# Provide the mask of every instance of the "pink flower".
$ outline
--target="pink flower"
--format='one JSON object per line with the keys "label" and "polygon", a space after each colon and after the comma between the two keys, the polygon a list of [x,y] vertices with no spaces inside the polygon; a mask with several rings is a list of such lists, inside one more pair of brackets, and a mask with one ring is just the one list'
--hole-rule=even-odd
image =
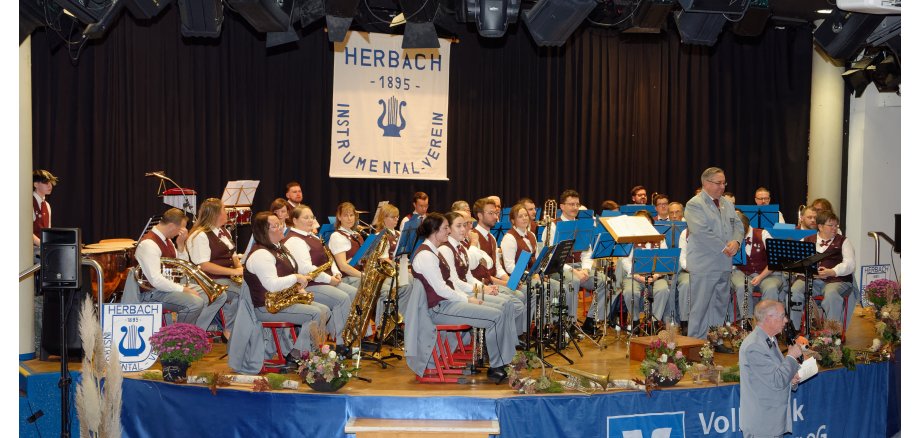
{"label": "pink flower", "polygon": [[677,351],[675,355],[676,360],[677,359],[680,359],[684,357],[682,351]]}
{"label": "pink flower", "polygon": [[328,354],[330,350],[330,348],[328,344],[324,344],[321,348],[322,355],[323,354]]}

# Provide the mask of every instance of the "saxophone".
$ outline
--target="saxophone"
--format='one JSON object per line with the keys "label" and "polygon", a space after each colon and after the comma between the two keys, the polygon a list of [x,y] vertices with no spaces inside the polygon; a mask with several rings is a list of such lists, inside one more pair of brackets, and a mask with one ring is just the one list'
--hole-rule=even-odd
{"label": "saxophone", "polygon": [[265,293],[265,307],[268,312],[274,314],[294,304],[302,304],[309,305],[313,303],[315,295],[311,292],[304,292],[299,283],[294,283],[293,285],[280,291],[268,292]]}
{"label": "saxophone", "polygon": [[360,341],[366,331],[372,315],[371,311],[379,296],[382,284],[386,279],[395,277],[397,273],[395,268],[391,264],[381,261],[380,257],[384,254],[386,239],[381,237],[376,243],[372,251],[365,257],[366,263],[356,295],[342,331],[342,339],[344,347],[352,347],[356,341]]}
{"label": "saxophone", "polygon": [[[215,299],[226,291],[228,286],[217,283],[212,279],[197,266],[188,261],[176,258],[165,257],[161,257],[160,261],[163,269],[164,276],[170,277],[178,283],[180,279],[183,275],[187,278],[194,280],[203,290],[208,295],[209,303],[213,303]],[[140,287],[147,290],[155,289],[143,273],[141,267],[138,265],[134,272],[135,279]]]}

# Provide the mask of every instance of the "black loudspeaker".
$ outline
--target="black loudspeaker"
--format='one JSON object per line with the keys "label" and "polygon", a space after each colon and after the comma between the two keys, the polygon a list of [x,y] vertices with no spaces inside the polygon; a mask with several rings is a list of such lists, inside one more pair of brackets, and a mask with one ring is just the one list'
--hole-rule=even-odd
{"label": "black loudspeaker", "polygon": [[326,25],[330,42],[343,42],[350,27],[352,21],[357,12],[359,0],[327,0],[325,4]]}
{"label": "black loudspeaker", "polygon": [[503,36],[507,30],[510,23],[516,23],[519,15],[521,4],[521,0],[458,0],[455,11],[458,22],[475,22],[480,36],[491,38],[498,38]]}
{"label": "black loudspeaker", "polygon": [[233,11],[239,13],[256,31],[263,32],[282,32],[287,30],[291,20],[291,13],[293,6],[293,0],[227,0]]}
{"label": "black loudspeaker", "polygon": [[636,7],[631,20],[632,27],[623,31],[623,33],[659,33],[666,25],[668,16],[673,8],[674,4],[674,0],[640,0]]}
{"label": "black loudspeaker", "polygon": [[678,0],[685,11],[694,12],[724,13],[729,14],[742,14],[747,8],[750,0]]}
{"label": "black loudspeaker", "polygon": [[885,19],[884,15],[849,13],[835,9],[832,13],[814,32],[814,40],[828,56],[839,60],[846,61],[852,58],[864,44],[867,38],[879,25]]}
{"label": "black loudspeaker", "polygon": [[[45,290],[43,296],[42,325],[39,356],[41,360],[47,360],[49,356],[61,356],[63,351],[61,339],[61,325],[66,323],[66,340],[63,344],[67,351],[70,360],[81,360],[83,356],[82,343],[80,338],[79,325],[80,315],[84,301],[90,298],[92,292],[89,284],[85,285],[88,290],[52,289]],[[61,294],[64,294],[64,308],[65,314],[63,322],[61,318]]]}
{"label": "black loudspeaker", "polygon": [[80,246],[81,240],[80,229],[68,228],[49,228],[41,230],[41,242],[40,246],[41,262],[41,287],[59,289],[79,289],[82,284]]}
{"label": "black loudspeaker", "polygon": [[183,37],[210,37],[215,38],[220,35],[223,19],[223,8],[221,0],[178,0],[181,20],[180,31]]}
{"label": "black loudspeaker", "polygon": [[528,11],[524,12],[524,20],[532,37],[539,46],[562,46],[568,38],[581,24],[597,5],[596,0],[540,0]]}
{"label": "black loudspeaker", "polygon": [[755,37],[760,35],[763,31],[769,18],[772,14],[770,8],[756,7],[751,6],[740,21],[733,23],[732,29],[735,34],[741,36]]}
{"label": "black loudspeaker", "polygon": [[127,0],[126,6],[132,15],[139,19],[150,19],[158,15],[172,0]]}
{"label": "black loudspeaker", "polygon": [[681,42],[685,44],[696,44],[700,45],[713,46],[716,42],[726,21],[724,15],[720,13],[700,13],[681,11],[675,12],[675,18],[681,39]]}

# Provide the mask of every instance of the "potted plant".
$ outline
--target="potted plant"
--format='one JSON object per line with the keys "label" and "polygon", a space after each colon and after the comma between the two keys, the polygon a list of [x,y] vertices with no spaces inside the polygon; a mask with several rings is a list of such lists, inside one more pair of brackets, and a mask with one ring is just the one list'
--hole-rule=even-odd
{"label": "potted plant", "polygon": [[868,300],[876,307],[877,317],[884,306],[891,303],[900,301],[900,286],[897,282],[886,279],[876,279],[868,284],[865,288],[865,292]]}
{"label": "potted plant", "polygon": [[315,348],[310,352],[304,352],[298,368],[298,373],[304,382],[316,391],[325,392],[334,392],[344,386],[356,372],[357,368],[347,367],[345,363],[346,357],[338,354],[328,345],[322,343],[326,337],[325,330],[313,321],[308,327],[311,338],[314,346],[321,344],[321,348]]}
{"label": "potted plant", "polygon": [[182,382],[186,380],[188,367],[191,363],[200,359],[211,350],[211,343],[205,331],[195,325],[184,323],[177,323],[162,328],[150,337],[151,349],[157,354],[163,370],[163,380],[171,382]]}
{"label": "potted plant", "polygon": [[640,365],[640,372],[646,377],[646,381],[650,380],[659,386],[672,386],[679,382],[683,376],[690,368],[689,364],[682,352],[678,350],[675,342],[671,341],[666,342],[660,339],[653,339],[646,351],[646,356]]}

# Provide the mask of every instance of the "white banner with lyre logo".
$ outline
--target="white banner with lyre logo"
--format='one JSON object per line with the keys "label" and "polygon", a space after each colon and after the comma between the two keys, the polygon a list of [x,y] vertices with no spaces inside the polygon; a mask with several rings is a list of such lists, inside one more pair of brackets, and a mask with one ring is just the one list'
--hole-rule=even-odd
{"label": "white banner with lyre logo", "polygon": [[350,31],[344,42],[335,44],[331,142],[330,177],[447,180],[447,135],[450,40],[439,39],[441,49],[401,49],[402,36]]}

